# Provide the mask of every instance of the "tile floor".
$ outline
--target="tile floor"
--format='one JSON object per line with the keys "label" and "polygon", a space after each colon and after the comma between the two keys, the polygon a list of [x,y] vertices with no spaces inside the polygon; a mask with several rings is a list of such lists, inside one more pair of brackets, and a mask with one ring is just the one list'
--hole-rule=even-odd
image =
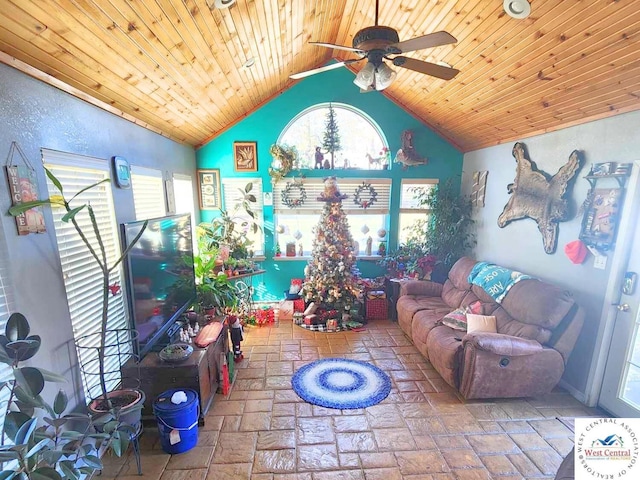
{"label": "tile floor", "polygon": [[[441,378],[404,335],[397,325],[389,321],[375,321],[368,324],[365,332],[313,333],[283,321],[279,326],[246,329],[243,345],[245,360],[239,364],[235,382],[228,396],[217,395],[199,435],[198,445],[188,452],[172,456],[161,451],[157,430],[149,426],[141,438],[143,476],[150,479],[171,480],[203,479],[212,480],[242,479],[263,480],[363,480],[528,479],[553,478],[562,459],[573,446],[572,416],[605,416],[602,412],[585,407],[564,391],[558,390],[542,398],[465,402]],[[310,405],[300,400],[291,388],[290,377],[296,369],[313,360],[333,356],[370,361],[388,373],[393,381],[391,395],[379,405],[360,410],[335,410]],[[124,458],[106,457],[102,478],[139,479],[132,454]]]}

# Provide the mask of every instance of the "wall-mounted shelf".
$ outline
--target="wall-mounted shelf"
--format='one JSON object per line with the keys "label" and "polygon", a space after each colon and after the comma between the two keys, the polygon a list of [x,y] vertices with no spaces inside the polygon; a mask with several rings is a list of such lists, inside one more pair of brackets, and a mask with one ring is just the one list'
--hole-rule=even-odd
{"label": "wall-mounted shelf", "polygon": [[[584,177],[589,183],[591,187],[585,201],[585,210],[583,218],[581,231],[579,237],[586,245],[594,247],[603,252],[613,248],[620,214],[625,193],[625,185],[630,171],[625,171],[621,173],[591,174]],[[613,180],[617,183],[612,188]]]}

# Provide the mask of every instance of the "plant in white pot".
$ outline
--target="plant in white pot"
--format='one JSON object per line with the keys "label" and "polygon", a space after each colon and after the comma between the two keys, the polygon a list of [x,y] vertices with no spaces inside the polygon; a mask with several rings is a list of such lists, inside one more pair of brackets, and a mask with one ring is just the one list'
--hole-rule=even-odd
{"label": "plant in white pot", "polygon": [[[125,418],[135,426],[139,419],[144,398],[143,392],[136,389],[122,389],[117,393],[108,390],[106,376],[110,373],[106,361],[112,353],[110,348],[119,348],[126,344],[132,345],[136,333],[126,329],[122,332],[109,330],[109,297],[111,293],[111,275],[116,270],[139,239],[146,227],[146,221],[138,234],[123,253],[109,265],[107,250],[103,242],[94,211],[90,204],[81,202],[82,194],[111,180],[106,179],[91,185],[66,198],[64,189],[60,182],[49,170],[45,168],[46,175],[59,192],[48,199],[25,202],[10,208],[9,214],[16,216],[34,207],[48,205],[54,208],[63,208],[66,212],[62,218],[62,221],[71,223],[80,239],[98,266],[101,273],[100,287],[101,303],[101,314],[99,320],[99,326],[94,334],[98,339],[94,346],[100,396],[91,400],[90,409],[96,413],[109,413],[115,418]],[[78,221],[79,215],[88,215],[90,228],[86,233]],[[134,411],[134,418],[124,417],[128,410]],[[124,349],[125,354],[131,351],[131,348]],[[80,339],[75,339],[77,344]]]}

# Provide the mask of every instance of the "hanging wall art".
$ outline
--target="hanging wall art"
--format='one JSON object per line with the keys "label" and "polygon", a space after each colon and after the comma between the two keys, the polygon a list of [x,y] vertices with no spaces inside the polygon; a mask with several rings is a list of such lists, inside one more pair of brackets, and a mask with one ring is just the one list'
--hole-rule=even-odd
{"label": "hanging wall art", "polygon": [[[12,142],[5,167],[11,196],[12,206],[38,200],[38,185],[35,171],[20,147],[16,142]],[[42,207],[35,207],[15,217],[18,231],[18,235],[27,235],[31,233],[42,233],[46,232]],[[14,163],[14,157],[17,154],[24,164]]]}
{"label": "hanging wall art", "polygon": [[555,175],[551,176],[545,172],[538,170],[534,162],[527,158],[524,143],[515,143],[512,152],[517,164],[515,181],[507,186],[507,191],[511,196],[498,219],[498,227],[503,228],[513,221],[528,218],[535,220],[542,235],[545,253],[550,254],[556,252],[558,229],[558,222],[566,221],[571,218],[571,211],[569,202],[567,198],[572,185],[572,181],[582,165],[582,157],[579,151],[575,150],[570,154],[568,162],[560,168]]}

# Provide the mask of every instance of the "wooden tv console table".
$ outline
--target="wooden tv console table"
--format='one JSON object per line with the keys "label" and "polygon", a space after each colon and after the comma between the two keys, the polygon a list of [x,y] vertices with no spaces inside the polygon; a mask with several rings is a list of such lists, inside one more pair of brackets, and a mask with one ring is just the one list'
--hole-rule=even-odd
{"label": "wooden tv console table", "polygon": [[[174,364],[163,362],[159,357],[157,352],[148,353],[139,364],[130,359],[122,368],[122,374],[124,378],[139,378],[140,383],[139,387],[146,395],[143,411],[143,420],[154,420],[153,405],[156,398],[166,390],[181,388],[192,389],[199,393],[200,405],[200,424],[204,424],[204,418],[212,404],[220,382],[221,362],[221,355],[227,355],[228,349],[228,330],[225,323],[216,341],[205,348],[200,348],[193,345],[194,351],[192,355],[182,363]],[[223,317],[219,317],[213,321],[223,321]]]}

